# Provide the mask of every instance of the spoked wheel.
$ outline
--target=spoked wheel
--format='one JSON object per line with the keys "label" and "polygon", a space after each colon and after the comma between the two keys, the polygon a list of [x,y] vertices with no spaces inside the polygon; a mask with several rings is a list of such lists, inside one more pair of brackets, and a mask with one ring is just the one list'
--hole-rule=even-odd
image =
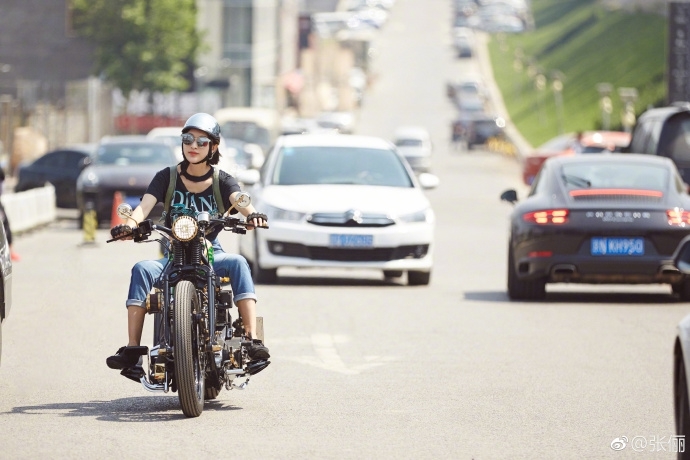
{"label": "spoked wheel", "polygon": [[178,394],[183,413],[188,417],[198,417],[203,411],[205,391],[204,367],[201,362],[200,343],[199,325],[192,317],[194,311],[198,311],[199,303],[195,288],[190,281],[180,281],[175,288],[174,311],[174,350],[175,376],[178,390]]}

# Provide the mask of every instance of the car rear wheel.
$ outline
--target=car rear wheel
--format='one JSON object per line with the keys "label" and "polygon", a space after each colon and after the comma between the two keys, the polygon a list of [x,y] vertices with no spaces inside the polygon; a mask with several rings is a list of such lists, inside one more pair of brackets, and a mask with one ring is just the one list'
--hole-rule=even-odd
{"label": "car rear wheel", "polygon": [[508,264],[508,295],[511,300],[541,300],[545,298],[546,290],[545,291],[546,281],[543,277],[535,280],[520,280],[515,266],[513,253],[509,245]]}
{"label": "car rear wheel", "polygon": [[[682,352],[676,355],[677,362],[676,367],[675,398],[675,411],[676,433],[679,436],[684,436],[687,440],[690,436],[690,412],[687,383],[687,377]],[[690,459],[690,451],[685,452],[678,452],[678,459]]]}
{"label": "car rear wheel", "polygon": [[673,293],[678,295],[680,301],[685,302],[690,301],[690,278],[684,278],[683,281],[671,285]]}
{"label": "car rear wheel", "polygon": [[408,285],[412,286],[419,285],[429,285],[431,272],[415,271],[408,271],[407,275],[408,277]]}

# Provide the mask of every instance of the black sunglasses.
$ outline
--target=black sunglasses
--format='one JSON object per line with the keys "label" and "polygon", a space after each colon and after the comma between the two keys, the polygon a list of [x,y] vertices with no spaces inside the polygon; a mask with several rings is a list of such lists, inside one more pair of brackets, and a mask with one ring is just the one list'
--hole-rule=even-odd
{"label": "black sunglasses", "polygon": [[182,143],[186,145],[192,145],[196,139],[197,146],[201,147],[206,147],[212,140],[207,137],[201,136],[196,138],[190,133],[185,133],[181,135]]}

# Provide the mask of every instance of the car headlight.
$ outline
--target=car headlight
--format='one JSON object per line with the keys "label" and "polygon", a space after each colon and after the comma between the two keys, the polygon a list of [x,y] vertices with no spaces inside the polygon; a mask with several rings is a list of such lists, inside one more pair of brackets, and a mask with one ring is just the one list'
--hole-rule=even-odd
{"label": "car headlight", "polygon": [[431,208],[425,208],[427,209],[420,210],[416,212],[399,216],[400,221],[408,223],[421,222],[432,222],[434,217]]}
{"label": "car headlight", "polygon": [[271,206],[264,206],[264,210],[266,213],[269,221],[300,221],[305,218],[306,214],[301,212],[287,210]]}
{"label": "car headlight", "polygon": [[172,228],[173,236],[181,241],[188,241],[192,239],[196,236],[197,232],[198,226],[196,222],[192,217],[188,216],[181,216],[174,221]]}

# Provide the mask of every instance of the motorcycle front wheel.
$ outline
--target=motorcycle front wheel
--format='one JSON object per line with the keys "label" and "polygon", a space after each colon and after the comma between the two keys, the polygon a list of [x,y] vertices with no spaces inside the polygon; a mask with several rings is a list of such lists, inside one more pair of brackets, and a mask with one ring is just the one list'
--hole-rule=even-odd
{"label": "motorcycle front wheel", "polygon": [[193,321],[193,312],[199,310],[199,301],[193,284],[188,281],[180,281],[175,288],[174,309],[174,351],[175,375],[180,403],[183,413],[188,417],[198,417],[203,411],[205,391],[205,385],[204,370],[201,364],[199,326],[197,322]]}

